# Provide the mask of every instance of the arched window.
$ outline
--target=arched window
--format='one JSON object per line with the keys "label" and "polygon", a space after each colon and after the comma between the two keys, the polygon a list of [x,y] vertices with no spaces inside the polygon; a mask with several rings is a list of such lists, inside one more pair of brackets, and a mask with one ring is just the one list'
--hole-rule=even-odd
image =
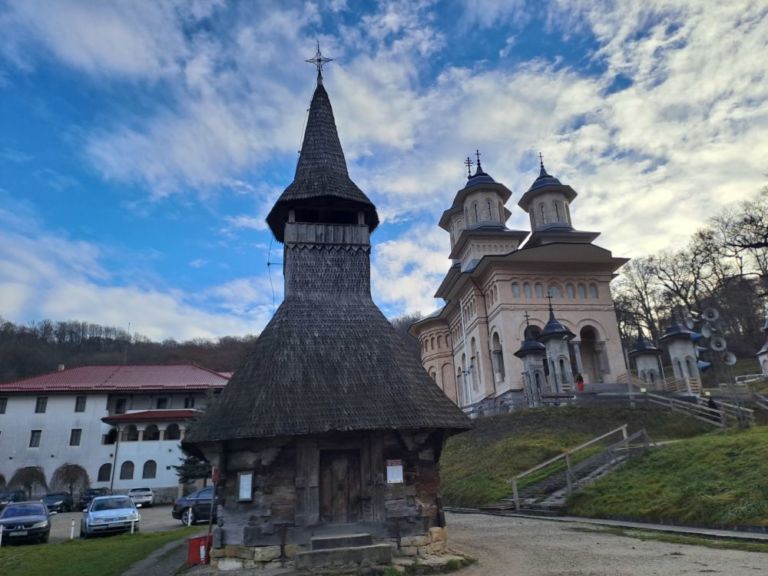
{"label": "arched window", "polygon": [[492,355],[494,366],[494,373],[497,382],[505,380],[505,370],[503,354],[498,333],[494,333],[492,340]]}
{"label": "arched window", "polygon": [[143,433],[143,440],[148,441],[155,441],[160,439],[160,435],[157,425],[151,424],[146,427]]}
{"label": "arched window", "polygon": [[549,286],[548,291],[550,296],[555,299],[559,299],[562,297],[560,288],[557,285],[553,284]]}
{"label": "arched window", "polygon": [[441,349],[443,346],[443,337],[442,335],[438,335],[437,341],[437,345],[438,349]]}
{"label": "arched window", "polygon": [[488,215],[487,220],[492,222],[493,218],[492,209],[492,204],[490,199],[489,198],[486,202],[487,206],[487,211]]}
{"label": "arched window", "polygon": [[589,295],[591,299],[598,299],[599,295],[598,288],[596,284],[593,283],[589,285]]}
{"label": "arched window", "polygon": [[584,284],[579,283],[578,286],[578,293],[579,299],[583,300],[586,299],[586,288]]}
{"label": "arched window", "polygon": [[575,289],[573,284],[568,283],[567,285],[566,283],[566,293],[568,298],[571,299],[575,299]]}
{"label": "arched window", "polygon": [[175,440],[180,439],[180,430],[178,425],[174,423],[167,426],[165,433],[164,440]]}
{"label": "arched window", "polygon": [[539,206],[541,224],[547,224],[547,220],[546,216],[545,207],[544,203],[540,203]]}
{"label": "arched window", "polygon": [[157,465],[154,460],[149,460],[144,463],[142,474],[142,479],[152,479],[156,478]]}
{"label": "arched window", "polygon": [[692,357],[688,356],[685,360],[686,360],[686,366],[687,372],[686,376],[690,378],[694,377],[696,372],[695,363],[694,359]]}
{"label": "arched window", "polygon": [[433,352],[435,348],[435,339],[433,335],[430,340],[430,348]]}
{"label": "arched window", "polygon": [[98,471],[97,478],[97,482],[106,482],[110,481],[111,475],[112,467],[111,463],[106,463],[101,465]]}
{"label": "arched window", "polygon": [[133,479],[134,473],[134,465],[132,461],[126,461],[121,465],[120,474],[120,479],[125,480],[129,480]]}
{"label": "arched window", "polygon": [[478,389],[478,382],[480,378],[480,368],[477,362],[477,352],[476,341],[474,337],[472,337],[470,343],[470,353],[471,353],[469,370],[471,371],[472,385],[473,388],[476,392]]}
{"label": "arched window", "polygon": [[520,290],[520,286],[518,282],[512,282],[511,286],[512,292],[512,296],[515,298],[519,298],[521,293]]}
{"label": "arched window", "polygon": [[523,285],[523,291],[525,298],[530,298],[532,297],[532,293],[530,284],[526,281]]}
{"label": "arched window", "polygon": [[542,284],[537,282],[535,285],[535,291],[536,297],[542,299],[545,297],[544,292],[544,288]]}
{"label": "arched window", "polygon": [[478,211],[478,205],[476,201],[473,204],[474,220],[474,224],[476,224],[479,222]]}
{"label": "arched window", "polygon": [[559,205],[558,201],[553,201],[554,210],[555,210],[556,221],[560,223],[561,219]]}
{"label": "arched window", "polygon": [[122,436],[123,441],[138,441],[139,437],[139,432],[135,425],[128,425],[124,430]]}

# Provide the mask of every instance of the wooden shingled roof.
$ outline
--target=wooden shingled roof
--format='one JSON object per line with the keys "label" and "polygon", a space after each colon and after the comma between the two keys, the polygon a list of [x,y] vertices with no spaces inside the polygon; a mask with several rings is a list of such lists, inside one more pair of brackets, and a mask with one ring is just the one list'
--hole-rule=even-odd
{"label": "wooden shingled roof", "polygon": [[305,205],[309,202],[320,205],[330,200],[336,203],[345,202],[363,212],[371,231],[379,224],[374,204],[370,200],[349,177],[345,157],[341,146],[329,97],[323,85],[318,83],[311,102],[302,146],[293,182],[286,188],[273,207],[267,217],[268,224],[278,240],[283,242],[283,231],[289,210],[298,206]]}
{"label": "wooden shingled roof", "polygon": [[[285,244],[285,299],[257,340],[251,355],[201,417],[189,429],[184,443],[189,445],[226,440],[319,434],[324,432],[400,429],[441,429],[457,431],[471,428],[465,414],[439,389],[370,297],[370,249],[367,233],[360,236],[331,235],[321,240],[291,240]],[[277,208],[282,201],[298,210],[311,206],[333,214],[340,211],[359,211],[369,205],[366,223],[370,231],[378,221],[375,209],[349,178],[325,88],[318,84],[312,103],[302,153],[294,180],[267,218],[276,236],[285,229],[288,214]]]}
{"label": "wooden shingled roof", "polygon": [[258,339],[252,356],[233,376],[224,390],[185,438],[188,443],[229,439],[313,434],[334,431],[434,428],[461,430],[469,428],[469,422],[461,410],[447,398],[405,346],[402,339],[372,301],[342,302],[338,297],[325,299],[287,298]]}

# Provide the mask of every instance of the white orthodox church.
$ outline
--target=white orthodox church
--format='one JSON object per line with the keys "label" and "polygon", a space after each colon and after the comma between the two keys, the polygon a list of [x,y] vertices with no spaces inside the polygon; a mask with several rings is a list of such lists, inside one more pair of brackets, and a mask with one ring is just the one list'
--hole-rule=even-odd
{"label": "white orthodox church", "polygon": [[543,396],[572,393],[580,376],[588,390],[600,390],[601,385],[614,383],[627,372],[609,282],[627,259],[612,256],[611,252],[592,243],[600,233],[574,230],[569,204],[578,196],[575,190],[547,173],[542,162],[539,175],[516,204],[529,215],[531,230],[510,230],[505,224],[512,213],[505,206],[513,192],[483,171],[478,155],[477,170],[456,195],[451,207],[444,212],[438,224],[450,234],[452,265],[434,296],[444,299],[444,307],[411,327],[411,332],[420,340],[422,364],[442,390],[461,407],[468,408],[484,402],[522,402],[536,406]]}

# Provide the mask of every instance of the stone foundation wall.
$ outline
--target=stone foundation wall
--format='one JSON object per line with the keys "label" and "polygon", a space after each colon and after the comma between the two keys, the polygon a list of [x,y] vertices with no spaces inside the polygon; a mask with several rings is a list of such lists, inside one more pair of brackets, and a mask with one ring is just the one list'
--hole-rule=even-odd
{"label": "stone foundation wall", "polygon": [[432,527],[425,535],[401,537],[400,542],[400,548],[396,553],[401,556],[410,557],[432,555],[439,555],[447,552],[447,532],[445,527]]}

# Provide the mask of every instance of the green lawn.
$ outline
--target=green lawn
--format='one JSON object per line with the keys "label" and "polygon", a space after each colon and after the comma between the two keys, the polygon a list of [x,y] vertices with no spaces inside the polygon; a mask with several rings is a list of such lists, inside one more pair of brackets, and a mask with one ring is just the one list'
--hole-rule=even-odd
{"label": "green lawn", "polygon": [[0,574],[10,576],[119,576],[133,564],[149,555],[153,551],[174,540],[190,536],[200,532],[199,526],[158,533],[142,533],[96,538],[87,540],[77,539],[57,544],[3,546],[0,550]]}
{"label": "green lawn", "polygon": [[643,406],[633,409],[628,406],[613,405],[582,407],[560,407],[529,410],[476,420],[474,429],[449,440],[441,458],[442,492],[446,504],[457,506],[478,506],[492,502],[509,495],[510,491],[507,481],[515,475],[588,440],[626,423],[630,433],[645,428],[653,441],[690,437],[710,431],[711,426],[666,410]]}
{"label": "green lawn", "polygon": [[760,426],[748,430],[713,433],[666,446],[632,462],[610,475],[574,495],[569,502],[568,513],[593,517],[621,516],[649,520],[672,520],[682,522],[735,525],[740,524],[768,525],[768,427]]}

